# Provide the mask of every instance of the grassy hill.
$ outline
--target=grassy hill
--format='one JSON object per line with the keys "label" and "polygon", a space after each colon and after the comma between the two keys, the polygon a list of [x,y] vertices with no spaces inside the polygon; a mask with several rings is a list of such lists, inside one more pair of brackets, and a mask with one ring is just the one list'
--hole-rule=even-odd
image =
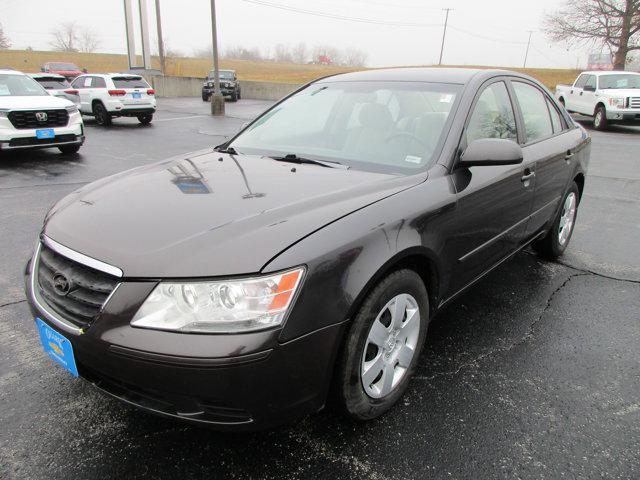
{"label": "grassy hill", "polygon": [[[49,52],[45,51],[0,50],[0,67],[9,67],[26,72],[38,72],[42,64],[51,61],[65,61],[74,63],[90,72],[118,72],[128,69],[127,57],[123,54]],[[319,77],[344,72],[359,70],[359,68],[260,61],[231,60],[223,59],[220,68],[235,69],[240,79],[294,83],[303,83]],[[195,77],[204,77],[211,67],[211,59],[185,57],[167,60],[167,75]],[[571,83],[579,71],[564,69],[528,69],[504,67],[531,75],[552,89],[559,83]],[[152,63],[155,68],[159,68],[158,57],[152,57]]]}

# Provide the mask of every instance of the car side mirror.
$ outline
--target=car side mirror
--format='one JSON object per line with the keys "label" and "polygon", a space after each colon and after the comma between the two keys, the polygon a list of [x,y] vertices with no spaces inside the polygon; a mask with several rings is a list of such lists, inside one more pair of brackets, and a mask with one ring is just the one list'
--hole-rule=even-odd
{"label": "car side mirror", "polygon": [[41,67],[40,70],[41,72],[45,72],[45,67]]}
{"label": "car side mirror", "polygon": [[584,91],[593,92],[595,92],[596,88],[593,86],[589,85],[585,85],[583,88]]}
{"label": "car side mirror", "polygon": [[459,165],[463,167],[478,166],[501,165],[513,165],[522,163],[523,159],[523,153],[521,147],[515,142],[511,140],[487,138],[472,141],[467,147],[460,158]]}

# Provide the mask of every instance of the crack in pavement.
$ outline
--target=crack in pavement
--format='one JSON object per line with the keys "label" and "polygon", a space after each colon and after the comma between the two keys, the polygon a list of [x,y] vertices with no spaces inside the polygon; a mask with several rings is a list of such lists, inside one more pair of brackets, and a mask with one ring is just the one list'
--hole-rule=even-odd
{"label": "crack in pavement", "polygon": [[456,369],[443,372],[438,372],[428,376],[414,376],[413,379],[429,381],[441,376],[454,376],[464,369],[474,367],[479,367],[478,363],[483,360],[495,354],[507,352],[518,346],[523,344],[533,336],[535,327],[543,318],[550,307],[553,300],[557,293],[565,287],[573,278],[583,276],[590,276],[591,272],[581,272],[569,275],[561,285],[560,285],[552,292],[540,314],[529,326],[528,331],[518,340],[505,347],[501,347],[493,348],[486,352],[479,355],[471,361],[465,362],[459,365]]}
{"label": "crack in pavement", "polygon": [[23,303],[27,301],[26,299],[22,299],[22,300],[13,301],[6,303],[0,305],[0,309],[1,308],[18,304]]}

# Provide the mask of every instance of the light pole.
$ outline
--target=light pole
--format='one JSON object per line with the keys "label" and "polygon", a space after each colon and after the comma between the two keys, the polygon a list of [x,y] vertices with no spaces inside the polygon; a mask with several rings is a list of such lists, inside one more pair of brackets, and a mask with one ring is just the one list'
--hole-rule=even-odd
{"label": "light pole", "polygon": [[449,12],[454,9],[450,8],[445,8],[446,13],[442,40],[439,61],[438,65],[442,65],[442,61],[444,45],[448,21]]}
{"label": "light pole", "polygon": [[161,74],[165,75],[165,62],[164,47],[163,36],[162,32],[161,19],[160,0],[155,0],[156,14],[156,22],[158,41],[158,45],[160,65]]}
{"label": "light pole", "polygon": [[214,115],[220,116],[225,114],[225,107],[224,98],[221,93],[220,89],[219,72],[218,57],[217,34],[217,29],[215,7],[215,0],[211,0],[211,12],[212,34],[212,48],[214,72],[214,91],[211,97],[211,114]]}

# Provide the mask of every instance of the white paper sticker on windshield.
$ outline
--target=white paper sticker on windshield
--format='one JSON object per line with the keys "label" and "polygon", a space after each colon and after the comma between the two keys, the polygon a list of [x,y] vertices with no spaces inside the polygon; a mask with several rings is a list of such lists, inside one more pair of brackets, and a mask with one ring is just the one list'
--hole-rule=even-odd
{"label": "white paper sticker on windshield", "polygon": [[3,84],[0,84],[0,96],[7,96],[11,94],[11,93],[7,85]]}
{"label": "white paper sticker on windshield", "polygon": [[439,101],[442,103],[451,103],[453,99],[453,95],[451,94],[442,94]]}
{"label": "white paper sticker on windshield", "polygon": [[408,162],[418,164],[422,163],[421,162],[421,157],[409,155],[408,154],[405,158],[405,161]]}

